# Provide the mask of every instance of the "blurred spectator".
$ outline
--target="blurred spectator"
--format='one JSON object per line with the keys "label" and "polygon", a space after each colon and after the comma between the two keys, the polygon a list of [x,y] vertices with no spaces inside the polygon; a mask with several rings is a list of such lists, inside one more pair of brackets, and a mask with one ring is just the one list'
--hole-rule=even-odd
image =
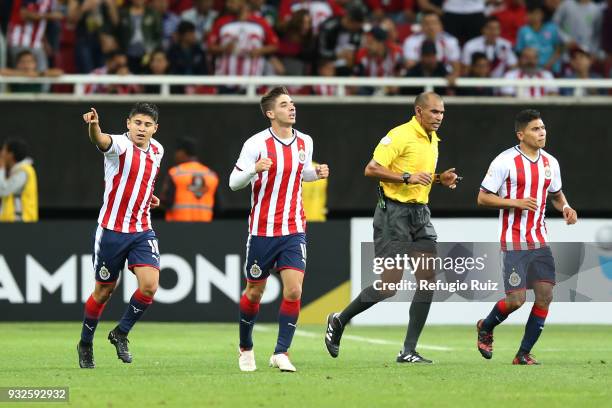
{"label": "blurred spectator", "polygon": [[173,12],[168,8],[169,4],[169,0],[151,0],[151,7],[161,16],[162,32],[162,46],[164,49],[168,49],[172,42],[180,20],[179,16]]}
{"label": "blurred spectator", "polygon": [[341,76],[347,76],[351,74],[354,64],[356,51],[361,45],[362,32],[365,19],[365,12],[361,6],[356,5],[352,5],[347,9],[347,13],[341,17],[334,17],[330,18],[321,24],[319,35],[318,45],[319,57],[327,59],[335,59],[336,63],[336,75]]}
{"label": "blurred spectator", "polygon": [[602,18],[602,11],[601,7],[590,0],[564,0],[559,7],[553,17],[553,21],[557,24],[561,36],[567,48],[571,49],[575,48],[579,48],[588,52],[595,56],[599,56]]}
{"label": "blurred spectator", "polygon": [[415,19],[414,8],[415,4],[414,0],[366,0],[366,3],[372,12],[372,16],[374,20],[380,22],[387,16],[397,23],[412,23]]}
{"label": "blurred spectator", "polygon": [[185,11],[193,7],[193,0],[169,0],[169,10],[175,14],[180,15]]}
{"label": "blurred spectator", "polygon": [[[209,52],[215,56],[215,75],[257,76],[263,74],[266,63],[266,57],[277,50],[279,41],[277,35],[264,18],[251,12],[245,0],[227,0],[226,5],[227,13],[216,20],[208,40]],[[223,87],[219,92],[230,93],[242,92],[242,89],[231,87]]]}
{"label": "blurred spectator", "polygon": [[502,7],[496,10],[491,14],[499,20],[501,28],[501,37],[511,42],[513,46],[515,45],[519,29],[527,23],[527,10],[525,6],[525,0],[503,0]]}
{"label": "blurred spectator", "polygon": [[422,45],[426,41],[434,42],[438,61],[446,65],[447,72],[451,72],[454,76],[459,76],[461,72],[460,67],[460,48],[457,39],[451,35],[443,31],[443,27],[441,22],[439,16],[433,13],[426,13],[422,19],[422,32],[409,37],[404,41],[403,48],[403,53],[406,67],[410,70],[421,58]]}
{"label": "blurred spectator", "polygon": [[0,222],[37,222],[39,217],[38,210],[38,188],[37,175],[33,165],[33,161],[28,155],[28,147],[25,141],[21,139],[14,139],[5,141],[0,152]]}
{"label": "blurred spectator", "polygon": [[[393,77],[398,76],[402,65],[402,50],[398,45],[388,42],[388,35],[386,31],[376,26],[365,35],[364,47],[359,49],[356,56],[355,71],[355,76],[376,77]],[[356,92],[361,95],[370,95],[378,91],[373,87],[362,87]],[[396,93],[397,90],[389,90],[389,93]]]}
{"label": "blurred spectator", "polygon": [[[170,63],[170,73],[174,75],[207,75],[208,71],[206,55],[200,44],[197,40],[195,26],[190,22],[182,20],[177,29],[177,40],[168,51],[167,56]],[[182,93],[189,91],[190,87],[174,86],[172,88],[173,93],[177,92]]]}
{"label": "blurred spectator", "polygon": [[276,27],[278,20],[278,7],[269,3],[264,0],[248,0],[250,5],[253,12],[261,17],[265,18],[268,23],[271,27]]}
{"label": "blurred spectator", "polygon": [[482,31],[482,36],[473,39],[467,42],[463,49],[462,62],[464,65],[464,72],[468,72],[472,64],[472,57],[474,53],[478,52],[485,53],[491,64],[491,77],[502,77],[507,70],[515,68],[518,62],[517,58],[512,49],[512,44],[508,41],[500,37],[500,24],[496,17],[489,17]]}
{"label": "blurred spectator", "polygon": [[[491,78],[491,62],[485,53],[481,52],[475,52],[471,54],[471,63],[469,68],[468,77],[473,78]],[[461,96],[494,96],[494,89],[491,87],[458,87],[456,93]]]}
{"label": "blurred spectator", "polygon": [[612,0],[607,0],[607,5],[603,10],[601,42],[603,51],[606,53],[605,76],[612,76],[611,67],[612,69]]}
{"label": "blurred spectator", "polygon": [[169,169],[160,199],[162,204],[166,209],[165,220],[171,222],[211,222],[213,218],[213,211],[215,204],[215,196],[219,182],[217,174],[199,161],[196,155],[196,141],[190,138],[181,138],[177,142],[174,158],[175,166]]}
{"label": "blurred spectator", "polygon": [[548,71],[556,72],[560,72],[560,61],[562,41],[556,24],[552,22],[543,23],[544,13],[541,6],[536,6],[528,10],[528,24],[519,29],[516,47],[516,51],[520,53],[526,48],[535,48],[539,57],[538,66]]}
{"label": "blurred spectator", "polygon": [[433,13],[442,18],[443,13],[442,6],[445,0],[417,0],[418,9],[419,9],[421,13]]}
{"label": "blurred spectator", "polygon": [[[563,0],[543,0],[544,19],[545,23],[552,20],[554,15],[560,6]],[[530,0],[530,4],[533,1],[542,1],[540,0]]]}
{"label": "blurred spectator", "polygon": [[[165,75],[169,74],[170,68],[170,64],[166,55],[165,51],[162,49],[155,49],[151,54],[149,62],[146,73],[150,75]],[[151,94],[160,94],[160,85],[144,85],[144,93]]]}
{"label": "blurred spectator", "polygon": [[[336,61],[333,59],[320,59],[318,62],[317,73],[319,77],[336,77]],[[328,85],[320,84],[312,87],[312,92],[314,95],[325,96],[330,96],[337,95],[337,85]]]}
{"label": "blurred spectator", "polygon": [[[515,79],[554,79],[552,72],[538,68],[538,51],[534,48],[524,48],[520,54],[519,63],[519,68],[511,71],[507,72],[504,78]],[[506,96],[515,96],[521,98],[538,98],[543,96],[559,94],[557,87],[529,86],[514,87],[513,86],[501,88],[501,93]]]}
{"label": "blurred spectator", "polygon": [[[405,75],[405,77],[414,78],[449,78],[449,73],[444,63],[440,62],[437,56],[437,49],[436,45],[433,41],[427,40],[421,44],[420,59],[418,63],[410,68]],[[405,95],[417,95],[424,91],[424,87],[404,87],[400,89],[400,94]],[[446,94],[446,88],[435,87],[434,91],[439,94],[442,95]]]}
{"label": "blurred spectator", "polygon": [[388,42],[391,43],[400,45],[399,42],[399,36],[397,26],[391,18],[385,18],[380,22],[379,26],[387,32],[388,38]]}
{"label": "blurred spectator", "polygon": [[128,58],[128,64],[131,72],[138,74],[144,71],[143,59],[151,52],[155,49],[161,46],[162,38],[162,25],[161,16],[151,7],[147,5],[147,0],[130,0],[129,6],[123,7],[120,11],[120,20],[118,30],[118,38],[121,49],[125,52]]}
{"label": "blurred spectator", "polygon": [[485,22],[485,0],[445,0],[442,7],[443,13],[442,20],[446,31],[458,39],[461,45],[467,41],[480,35],[482,27]]}
{"label": "blurred spectator", "polygon": [[181,21],[188,21],[195,25],[196,33],[196,38],[198,42],[202,43],[206,41],[206,38],[219,14],[213,7],[214,1],[212,0],[194,0],[194,7],[183,12],[181,16]]}
{"label": "blurred spectator", "polygon": [[115,0],[68,0],[68,18],[70,22],[76,26],[75,31],[75,60],[76,68],[79,73],[87,73],[104,64],[104,54],[117,49],[117,43],[113,36],[115,29],[119,23],[119,15]]}
{"label": "blurred spectator", "polygon": [[315,44],[312,28],[312,20],[310,14],[307,10],[302,9],[295,12],[287,24],[285,32],[281,35],[278,48],[277,55],[280,66],[276,70],[279,75],[307,75],[311,74],[311,65],[316,53],[316,42]]}
{"label": "blurred spectator", "polygon": [[[52,77],[56,77],[62,75],[63,71],[55,68],[47,69],[44,71],[37,70],[37,62],[33,53],[28,50],[23,50],[17,54],[14,68],[4,68],[0,69],[0,75],[6,76],[29,77],[39,77],[43,76]],[[43,91],[43,84],[18,83],[9,85],[10,91],[14,93],[38,93]]]}
{"label": "blurred spectator", "polygon": [[[128,59],[126,55],[118,51],[111,51],[105,55],[105,65],[92,71],[89,75],[130,75],[131,73],[128,66]],[[140,93],[141,88],[139,85],[129,84],[86,84],[84,90],[85,94],[120,94],[124,95],[129,94],[135,94]]]}
{"label": "blurred spectator", "polygon": [[333,16],[339,17],[343,15],[344,13],[343,9],[333,0],[280,0],[278,25],[281,30],[285,27],[294,12],[303,9],[305,9],[309,11],[312,20],[313,32],[318,33],[322,23]]}
{"label": "blurred spectator", "polygon": [[[571,69],[566,73],[565,78],[572,79],[585,79],[600,78],[602,76],[592,71],[592,56],[587,52],[581,49],[577,49],[572,52],[570,64]],[[561,94],[565,96],[572,96],[579,97],[593,95],[605,95],[606,91],[595,88],[561,88]]]}
{"label": "blurred spectator", "polygon": [[10,58],[14,64],[17,54],[24,50],[30,50],[36,59],[37,67],[38,71],[44,71],[49,67],[47,55],[44,48],[44,40],[47,24],[49,22],[62,20],[64,17],[62,13],[52,10],[52,0],[21,0],[13,4],[13,8],[9,22],[7,36],[7,42]]}

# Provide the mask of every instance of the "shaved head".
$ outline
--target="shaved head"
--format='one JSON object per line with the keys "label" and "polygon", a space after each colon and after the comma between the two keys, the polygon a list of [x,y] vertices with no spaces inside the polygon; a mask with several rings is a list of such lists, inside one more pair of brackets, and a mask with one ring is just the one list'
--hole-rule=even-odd
{"label": "shaved head", "polygon": [[437,102],[442,100],[441,96],[434,92],[422,92],[422,93],[418,95],[415,99],[414,105],[416,110],[416,106],[423,108],[425,108],[433,102]]}

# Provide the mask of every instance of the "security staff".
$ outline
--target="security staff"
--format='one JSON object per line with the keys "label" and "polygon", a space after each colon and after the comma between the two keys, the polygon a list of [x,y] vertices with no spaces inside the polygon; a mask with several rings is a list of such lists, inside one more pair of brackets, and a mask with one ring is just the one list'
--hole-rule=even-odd
{"label": "security staff", "polygon": [[32,163],[32,159],[28,157],[28,148],[26,142],[20,139],[6,141],[0,151],[0,222],[35,222],[39,220],[38,209],[38,197],[37,176]]}
{"label": "security staff", "polygon": [[215,195],[219,181],[217,174],[205,165],[199,162],[196,156],[196,144],[193,139],[183,138],[178,141],[174,159],[177,164],[169,170],[162,194],[161,201],[166,209],[165,221],[192,222],[210,222],[213,218],[213,210],[215,202]]}
{"label": "security staff", "polygon": [[[375,256],[389,258],[408,253],[413,256],[423,254],[431,256],[435,255],[437,235],[430,219],[430,211],[427,205],[432,184],[440,184],[451,189],[455,188],[458,177],[452,168],[440,174],[434,173],[438,157],[438,137],[436,133],[442,122],[444,114],[444,105],[440,96],[432,92],[419,94],[415,101],[415,115],[410,121],[391,130],[382,138],[365,170],[365,175],[379,180],[379,201],[373,220]],[[329,314],[325,341],[331,357],[338,357],[340,340],[345,326],[353,317],[381,301],[396,294],[394,290],[377,290],[371,285],[363,290],[341,313]],[[433,296],[433,291],[416,289],[410,308],[410,318],[404,346],[395,360],[399,363],[432,363],[416,353],[416,344],[427,318]],[[403,269],[389,269],[382,272],[383,283],[392,283],[401,281]],[[422,268],[415,271],[416,282],[429,281],[433,278],[433,271]]]}

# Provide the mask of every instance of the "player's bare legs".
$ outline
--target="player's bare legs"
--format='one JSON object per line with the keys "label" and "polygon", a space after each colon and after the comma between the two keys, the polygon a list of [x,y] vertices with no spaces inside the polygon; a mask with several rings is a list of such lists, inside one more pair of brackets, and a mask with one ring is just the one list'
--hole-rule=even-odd
{"label": "player's bare legs", "polygon": [[280,271],[280,274],[283,285],[283,298],[280,306],[279,315],[279,327],[278,338],[274,353],[270,359],[270,366],[277,367],[282,371],[295,373],[296,369],[290,361],[287,354],[290,347],[295,332],[300,309],[301,298],[304,272],[293,269],[285,269]]}
{"label": "player's bare legs", "polygon": [[84,319],[82,328],[81,339],[77,347],[79,358],[79,364],[81,368],[95,368],[95,364],[93,352],[93,337],[101,315],[116,286],[116,282],[102,283],[96,282],[94,290],[86,302],[85,307]]}
{"label": "player's bare legs", "polygon": [[530,354],[533,347],[537,341],[544,327],[545,322],[550,304],[553,298],[553,289],[554,285],[550,282],[542,281],[533,282],[533,288],[535,296],[535,301],[525,327],[525,333],[515,359],[513,360],[513,364],[524,365],[535,365],[539,364]]}
{"label": "player's bare legs", "polygon": [[239,366],[242,371],[256,371],[256,366],[253,348],[252,333],[253,329],[259,309],[260,302],[265,290],[266,284],[266,280],[253,282],[248,281],[244,292],[240,300],[240,316],[239,329],[240,335],[239,358]]}
{"label": "player's bare legs", "polygon": [[129,340],[126,337],[135,324],[142,316],[146,310],[153,302],[153,298],[158,288],[159,280],[159,270],[151,266],[136,266],[133,271],[138,281],[138,289],[134,292],[126,309],[118,325],[109,333],[108,338],[111,343],[115,346],[118,358],[125,363],[132,363],[132,357],[128,347]]}

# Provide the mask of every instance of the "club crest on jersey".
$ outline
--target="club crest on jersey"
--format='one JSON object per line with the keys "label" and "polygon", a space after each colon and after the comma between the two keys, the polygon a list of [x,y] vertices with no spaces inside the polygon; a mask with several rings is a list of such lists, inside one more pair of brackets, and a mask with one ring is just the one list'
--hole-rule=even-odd
{"label": "club crest on jersey", "polygon": [[521,278],[516,271],[515,272],[513,268],[513,272],[510,274],[509,279],[509,284],[514,287],[518,286],[521,282]]}
{"label": "club crest on jersey", "polygon": [[306,160],[306,153],[304,149],[302,148],[301,148],[298,153],[298,158],[300,163],[304,163]]}
{"label": "club crest on jersey", "polygon": [[99,273],[99,275],[102,280],[106,280],[109,279],[110,275],[110,273],[108,269],[103,265],[100,270]]}
{"label": "club crest on jersey", "polygon": [[552,175],[552,172],[549,166],[546,166],[544,169],[545,178],[547,179],[551,179]]}
{"label": "club crest on jersey", "polygon": [[260,267],[256,264],[258,263],[254,263],[251,267],[250,269],[250,273],[251,277],[256,278],[260,277],[262,275],[262,271]]}

